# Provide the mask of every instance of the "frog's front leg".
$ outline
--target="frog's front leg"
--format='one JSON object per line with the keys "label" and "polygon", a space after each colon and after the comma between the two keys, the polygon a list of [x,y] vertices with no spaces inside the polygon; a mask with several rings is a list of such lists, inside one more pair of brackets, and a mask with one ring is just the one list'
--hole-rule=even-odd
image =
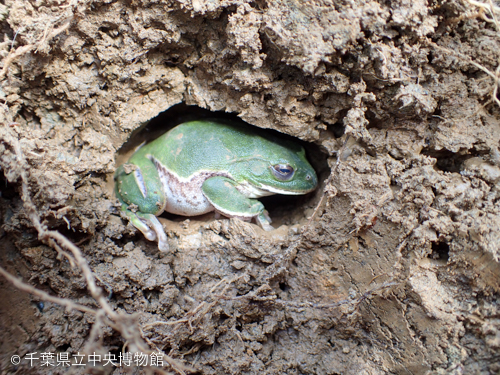
{"label": "frog's front leg", "polygon": [[146,238],[151,241],[158,240],[158,246],[161,251],[168,251],[167,237],[163,228],[156,216],[162,212],[166,204],[166,196],[164,192],[160,177],[153,163],[148,158],[140,163],[130,164],[126,164],[119,167],[115,175],[115,189],[116,195],[122,204],[122,208],[132,224],[143,233]]}
{"label": "frog's front leg", "polygon": [[206,179],[202,186],[202,190],[206,198],[215,208],[219,212],[228,217],[236,217],[245,220],[249,220],[255,217],[258,223],[264,230],[268,231],[274,229],[270,224],[270,219],[262,203],[257,200],[248,198],[238,191],[236,182],[226,177],[217,176]]}

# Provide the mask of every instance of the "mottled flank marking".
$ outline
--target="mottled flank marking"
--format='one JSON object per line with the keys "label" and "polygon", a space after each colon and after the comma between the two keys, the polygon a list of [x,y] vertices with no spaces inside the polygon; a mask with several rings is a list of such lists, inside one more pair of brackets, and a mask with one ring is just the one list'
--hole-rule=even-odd
{"label": "mottled flank marking", "polygon": [[203,214],[214,210],[213,206],[205,197],[202,190],[202,185],[206,179],[216,176],[222,176],[231,178],[227,172],[201,171],[192,175],[188,178],[182,178],[175,173],[170,171],[155,158],[149,155],[148,158],[153,161],[158,172],[161,180],[164,192],[166,195],[166,202],[165,211],[176,214],[187,216],[194,216]]}

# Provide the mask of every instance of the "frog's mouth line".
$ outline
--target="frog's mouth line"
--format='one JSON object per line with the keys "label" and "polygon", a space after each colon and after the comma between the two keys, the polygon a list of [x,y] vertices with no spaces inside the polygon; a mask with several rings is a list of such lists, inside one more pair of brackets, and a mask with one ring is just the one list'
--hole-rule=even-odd
{"label": "frog's mouth line", "polygon": [[285,190],[278,189],[273,187],[261,184],[259,187],[259,189],[266,191],[273,194],[292,195],[303,195],[315,189],[293,191]]}

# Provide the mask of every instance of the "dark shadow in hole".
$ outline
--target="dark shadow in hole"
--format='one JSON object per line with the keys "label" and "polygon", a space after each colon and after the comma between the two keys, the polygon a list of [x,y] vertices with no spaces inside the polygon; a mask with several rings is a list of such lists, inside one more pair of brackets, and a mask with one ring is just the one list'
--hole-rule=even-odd
{"label": "dark shadow in hole", "polygon": [[335,138],[339,138],[343,136],[345,132],[345,127],[342,121],[338,121],[338,122],[332,125],[327,125],[327,127],[333,134]]}
{"label": "dark shadow in hole", "polygon": [[5,176],[4,173],[0,172],[0,199],[9,200],[11,200],[19,196],[16,184],[12,183],[9,182]]}
{"label": "dark shadow in hole", "polygon": [[57,346],[57,350],[62,353],[68,351],[68,349],[72,346],[69,344],[62,344],[64,345]]}
{"label": "dark shadow in hole", "polygon": [[219,316],[219,323],[223,323],[227,320],[230,319],[230,316],[226,314],[223,311]]}
{"label": "dark shadow in hole", "polygon": [[436,163],[435,167],[440,170],[446,172],[460,172],[463,163],[467,158],[467,157],[459,155],[456,153],[447,150],[443,150],[435,151],[436,150],[423,149],[422,154],[436,158]]}
{"label": "dark shadow in hole", "polygon": [[284,292],[288,291],[291,288],[284,282],[280,282],[279,285],[280,290],[282,290]]}
{"label": "dark shadow in hole", "polygon": [[457,153],[446,150],[434,150],[427,148],[422,149],[422,154],[432,157],[436,159],[436,163],[435,167],[439,170],[446,172],[453,172],[458,173],[463,170],[464,162],[472,157],[482,156],[489,153],[485,151],[477,151],[473,149],[468,150],[466,154]]}
{"label": "dark shadow in hole", "polygon": [[432,251],[428,256],[428,258],[436,260],[448,261],[449,257],[449,246],[446,242],[442,241],[438,242],[433,242],[431,247]]}

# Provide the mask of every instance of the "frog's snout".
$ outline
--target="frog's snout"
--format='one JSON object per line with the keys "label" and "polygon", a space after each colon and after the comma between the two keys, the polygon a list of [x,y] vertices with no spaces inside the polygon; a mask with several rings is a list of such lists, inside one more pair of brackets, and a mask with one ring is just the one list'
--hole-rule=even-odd
{"label": "frog's snout", "polygon": [[306,174],[305,178],[306,182],[308,185],[308,191],[312,191],[312,190],[316,189],[316,188],[318,184],[318,179],[315,172],[310,172]]}

